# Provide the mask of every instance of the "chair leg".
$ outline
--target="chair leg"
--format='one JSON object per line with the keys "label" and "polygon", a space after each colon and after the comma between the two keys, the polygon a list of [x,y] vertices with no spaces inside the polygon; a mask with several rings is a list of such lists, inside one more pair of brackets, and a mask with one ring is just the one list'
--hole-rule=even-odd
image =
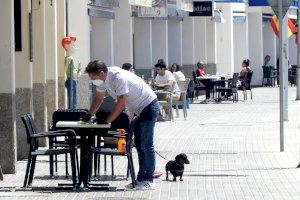
{"label": "chair leg", "polygon": [[80,172],[80,169],[79,162],[77,148],[75,151],[76,160],[76,164],[78,176],[79,176]]}
{"label": "chair leg", "polygon": [[127,172],[126,177],[127,182],[128,180],[130,169],[130,164],[128,160]]}
{"label": "chair leg", "polygon": [[67,179],[69,177],[68,166],[68,154],[65,154],[65,175]]}
{"label": "chair leg", "polygon": [[98,167],[97,171],[97,174],[100,175],[100,160],[101,158],[99,154],[98,157],[98,164],[97,162],[98,166],[97,169]]}
{"label": "chair leg", "polygon": [[24,183],[23,187],[26,188],[28,185],[28,178],[30,170],[31,171],[30,167],[31,169],[32,162],[32,158],[30,154],[29,153],[27,164],[26,173],[25,174]]}
{"label": "chair leg", "polygon": [[182,104],[182,108],[185,121],[186,120],[187,114],[186,100],[187,99],[184,99]]}
{"label": "chair leg", "polygon": [[131,155],[130,154],[129,156],[130,152],[127,156],[129,164],[131,178],[132,182],[133,188],[135,187],[135,173],[134,169],[133,160]]}
{"label": "chair leg", "polygon": [[55,171],[57,174],[58,170],[58,157],[59,156],[55,155]]}
{"label": "chair leg", "polygon": [[113,155],[111,155],[111,166],[112,178],[113,180],[114,174],[114,162]]}
{"label": "chair leg", "polygon": [[28,184],[28,186],[31,186],[33,181],[34,174],[36,162],[36,156],[32,156],[32,162],[30,172]]}
{"label": "chair leg", "polygon": [[250,88],[251,99],[252,101],[252,90]]}
{"label": "chair leg", "polygon": [[179,117],[179,111],[178,104],[175,105],[176,109],[176,113],[178,119]]}
{"label": "chair leg", "polygon": [[77,150],[75,150],[71,153],[70,154],[71,166],[72,174],[73,190],[77,189],[76,188],[77,183],[76,174],[76,155],[75,151]]}
{"label": "chair leg", "polygon": [[106,155],[104,155],[104,171],[106,175],[107,169],[107,164]]}

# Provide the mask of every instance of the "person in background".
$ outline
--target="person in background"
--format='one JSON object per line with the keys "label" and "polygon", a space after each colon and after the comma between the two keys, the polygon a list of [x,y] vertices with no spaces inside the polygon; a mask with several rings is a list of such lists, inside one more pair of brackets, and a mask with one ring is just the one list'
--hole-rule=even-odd
{"label": "person in background", "polygon": [[128,63],[124,63],[122,66],[122,69],[129,71],[133,73],[134,73],[134,66],[133,68],[132,64]]}
{"label": "person in background", "polygon": [[186,79],[185,75],[181,72],[180,66],[178,64],[174,63],[171,67],[170,70],[173,74],[175,78],[175,79],[177,82],[180,81],[185,81]]}
{"label": "person in background", "polygon": [[240,71],[239,78],[240,81],[243,81],[247,73],[251,71],[251,68],[249,67],[250,63],[249,59],[247,59],[243,61],[242,64],[242,70]]}
{"label": "person in background", "polygon": [[271,63],[270,62],[271,58],[270,55],[266,55],[264,59],[264,62],[263,67],[272,67]]}
{"label": "person in background", "polygon": [[207,76],[210,75],[206,73],[204,69],[204,65],[205,65],[203,61],[201,61],[197,63],[197,70],[196,71],[197,77],[202,76]]}
{"label": "person in background", "polygon": [[[173,83],[174,85],[175,83],[173,93],[172,95],[173,101],[178,101],[180,97],[180,90],[179,88],[176,80],[172,73],[166,69],[166,66],[164,62],[160,62],[155,65],[155,69],[157,73],[157,74],[156,78],[152,81],[151,86],[153,87],[157,86],[165,88],[169,88],[173,87]],[[168,108],[164,108],[166,114],[165,119],[166,120],[171,120],[170,111]],[[159,100],[166,100],[167,97],[166,94],[159,94],[158,97]]]}

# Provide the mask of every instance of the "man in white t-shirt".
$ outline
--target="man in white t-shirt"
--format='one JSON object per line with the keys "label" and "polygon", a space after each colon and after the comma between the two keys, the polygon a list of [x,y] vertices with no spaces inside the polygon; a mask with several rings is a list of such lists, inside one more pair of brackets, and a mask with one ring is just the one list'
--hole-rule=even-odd
{"label": "man in white t-shirt", "polygon": [[[103,123],[111,123],[119,116],[122,111],[126,108],[130,114],[130,119],[135,115],[140,116],[134,128],[135,140],[135,145],[138,153],[139,163],[139,170],[136,183],[136,189],[154,189],[153,176],[155,165],[155,155],[153,143],[154,129],[159,110],[159,105],[157,99],[157,97],[150,87],[140,78],[134,74],[118,67],[108,67],[101,61],[97,60],[89,63],[85,71],[92,80],[93,84],[96,85],[96,92],[88,114],[81,119],[84,121],[89,121],[92,115],[96,113],[104,98],[106,92],[117,101],[116,105],[110,115],[105,119],[103,119]],[[128,187],[132,187],[132,185],[128,185]]]}
{"label": "man in white t-shirt", "polygon": [[[157,75],[156,77],[151,84],[152,88],[153,86],[166,87],[171,88],[173,85],[174,83],[174,90],[172,96],[172,100],[174,101],[178,101],[180,97],[180,90],[174,76],[171,72],[166,69],[166,66],[164,62],[158,62],[155,66],[155,68]],[[167,96],[166,94],[158,94],[158,100],[166,100]],[[170,119],[170,115],[169,117],[170,111],[168,110],[169,109],[164,107],[164,109],[167,115],[167,118]]]}

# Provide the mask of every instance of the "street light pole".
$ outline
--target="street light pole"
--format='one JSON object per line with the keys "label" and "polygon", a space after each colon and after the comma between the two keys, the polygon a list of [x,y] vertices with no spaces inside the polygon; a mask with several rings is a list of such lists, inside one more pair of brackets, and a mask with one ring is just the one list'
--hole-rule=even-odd
{"label": "street light pole", "polygon": [[279,91],[280,97],[280,151],[283,152],[284,150],[284,88],[283,84],[286,84],[284,83],[283,64],[283,28],[282,30],[283,24],[283,12],[282,14],[283,9],[282,4],[282,0],[278,0],[278,11],[279,29],[279,74],[280,88],[279,86],[280,92]]}
{"label": "street light pole", "polygon": [[298,16],[298,24],[297,28],[298,30],[297,34],[298,38],[297,45],[297,77],[296,79],[297,83],[296,81],[297,89],[296,100],[300,100],[300,74],[299,70],[300,62],[300,25],[299,21],[300,17],[300,0],[298,2],[298,12],[297,10]]}

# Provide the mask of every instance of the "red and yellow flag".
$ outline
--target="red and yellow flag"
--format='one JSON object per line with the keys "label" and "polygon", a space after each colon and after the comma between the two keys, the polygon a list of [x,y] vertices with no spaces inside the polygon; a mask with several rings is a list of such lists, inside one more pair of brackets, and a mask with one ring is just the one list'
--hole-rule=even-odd
{"label": "red and yellow flag", "polygon": [[[270,21],[269,21],[272,28],[274,32],[277,37],[279,36],[279,21],[276,16],[277,15],[273,15],[271,19],[270,17]],[[293,34],[297,33],[297,29],[296,29],[295,25],[291,19],[288,19],[288,37],[292,36]]]}

